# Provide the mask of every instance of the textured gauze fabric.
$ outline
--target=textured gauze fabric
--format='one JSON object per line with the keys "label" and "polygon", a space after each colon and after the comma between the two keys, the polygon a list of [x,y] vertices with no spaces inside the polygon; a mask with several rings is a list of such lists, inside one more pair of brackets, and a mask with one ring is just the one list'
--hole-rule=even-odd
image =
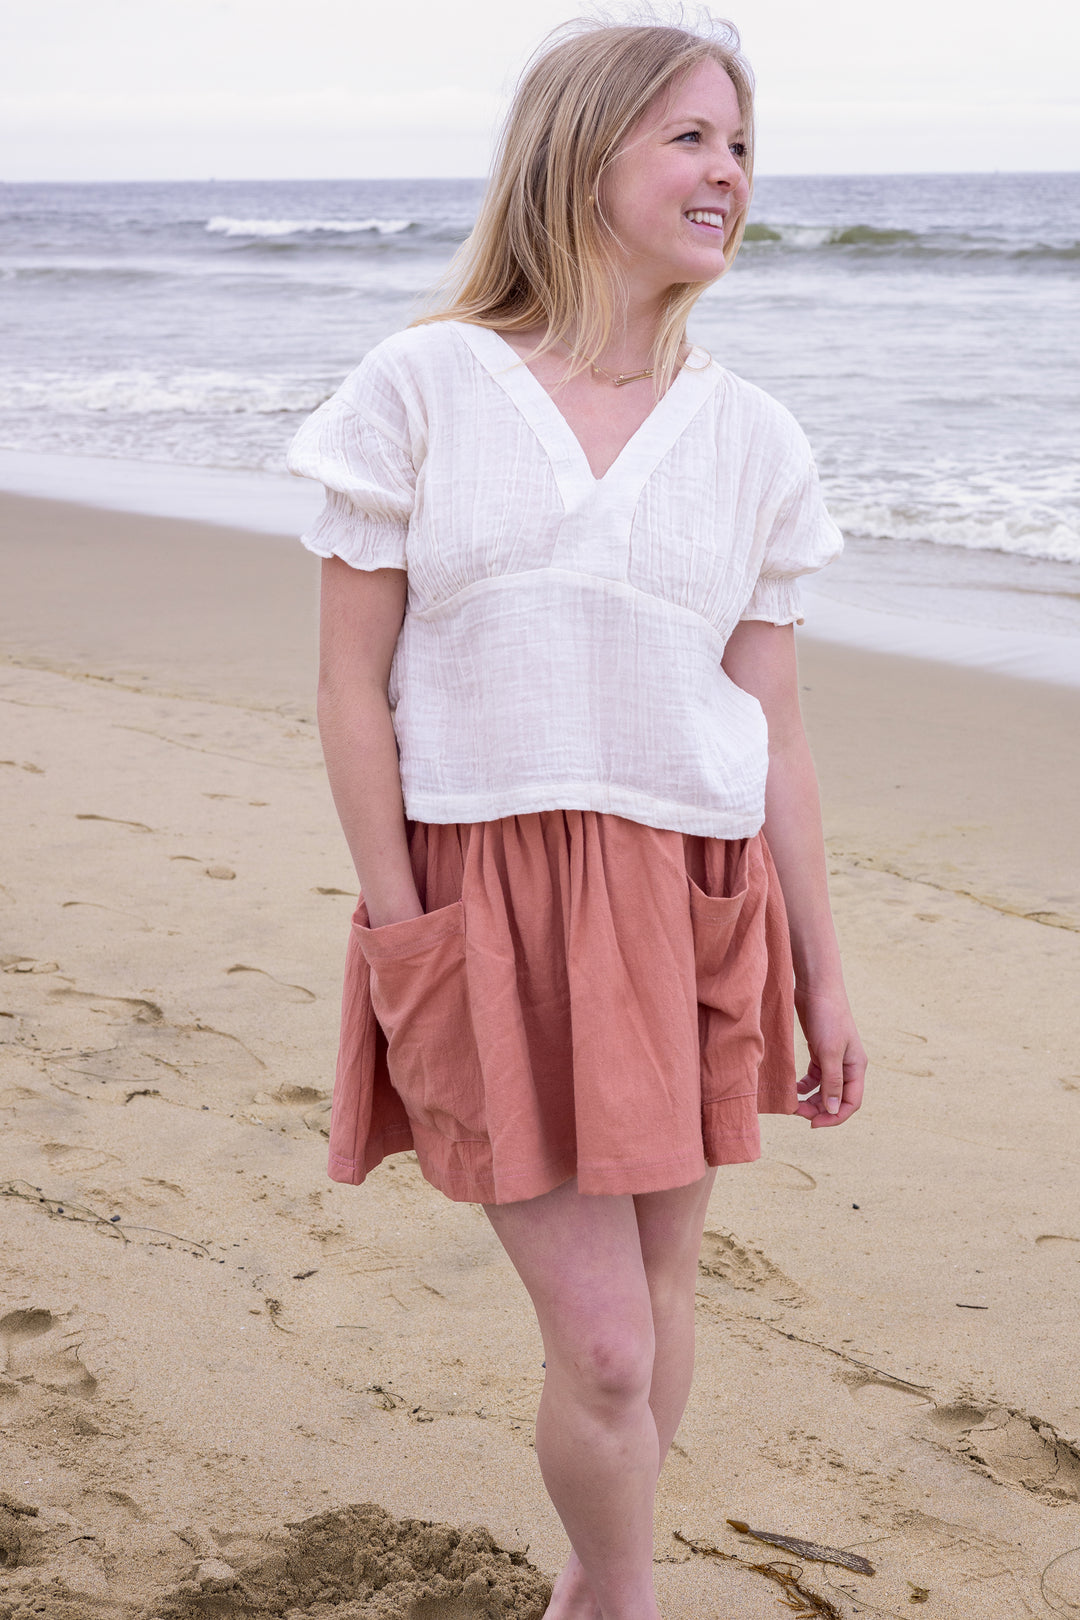
{"label": "textured gauze fabric", "polygon": [[326,486],[326,507],[302,542],[321,557],[337,556],[356,569],[406,568],[409,600],[389,682],[406,814],[420,823],[469,824],[558,808],[610,813],[653,827],[724,839],[752,837],[762,826],[768,754],[765,718],[757,701],[730,681],[720,664],[726,643],[738,620],[800,621],[799,577],[824,566],[842,549],[841,535],[825,509],[809,444],[787,409],[695,348],[667,392],[600,480],[552,398],[496,331],[455,321],[416,326],[377,345],[297,433],[287,458],[290,470]]}

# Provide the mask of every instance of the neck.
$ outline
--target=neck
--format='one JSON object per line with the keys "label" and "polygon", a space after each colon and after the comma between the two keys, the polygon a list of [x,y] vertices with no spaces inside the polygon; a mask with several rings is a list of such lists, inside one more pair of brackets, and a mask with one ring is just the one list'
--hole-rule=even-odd
{"label": "neck", "polygon": [[629,301],[616,309],[609,336],[603,352],[597,359],[601,365],[615,372],[629,372],[651,365],[658,337],[662,307],[655,298],[647,301]]}
{"label": "neck", "polygon": [[[662,310],[654,301],[652,307],[636,306],[615,308],[609,333],[602,351],[591,356],[596,365],[612,373],[632,374],[653,366]],[[577,333],[565,336],[562,341],[570,351],[575,349],[578,337]]]}

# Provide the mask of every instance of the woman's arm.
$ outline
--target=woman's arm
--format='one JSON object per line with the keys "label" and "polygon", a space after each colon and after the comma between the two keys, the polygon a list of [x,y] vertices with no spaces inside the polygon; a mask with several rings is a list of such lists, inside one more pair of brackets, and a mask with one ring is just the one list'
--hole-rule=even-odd
{"label": "woman's arm", "polygon": [[407,574],[401,569],[356,570],[335,556],[322,565],[318,722],[331,790],[357,873],[372,928],[423,914],[409,860],[398,758],[387,693],[391,665],[405,610]]}
{"label": "woman's arm", "polygon": [[812,1061],[806,1078],[800,1084],[799,1113],[815,1126],[839,1125],[860,1106],[867,1060],[848,1004],[830,907],[817,780],[801,720],[793,627],[742,620],[729,639],[722,665],[735,684],[759,700],[768,722],[769,742],[765,835],[777,869],[787,909],[796,980],[795,1002]]}

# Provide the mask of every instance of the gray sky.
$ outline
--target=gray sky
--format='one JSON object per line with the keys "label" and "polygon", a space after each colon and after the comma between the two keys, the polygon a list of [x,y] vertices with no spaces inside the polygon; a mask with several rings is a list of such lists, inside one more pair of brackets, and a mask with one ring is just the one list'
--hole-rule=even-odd
{"label": "gray sky", "polygon": [[[0,179],[276,178],[479,175],[487,169],[493,131],[524,58],[548,29],[577,11],[571,0],[216,0],[7,0],[0,23]],[[894,8],[863,0],[730,0],[759,84],[759,172],[772,173],[1080,169],[1080,6],[1071,0],[911,0]]]}

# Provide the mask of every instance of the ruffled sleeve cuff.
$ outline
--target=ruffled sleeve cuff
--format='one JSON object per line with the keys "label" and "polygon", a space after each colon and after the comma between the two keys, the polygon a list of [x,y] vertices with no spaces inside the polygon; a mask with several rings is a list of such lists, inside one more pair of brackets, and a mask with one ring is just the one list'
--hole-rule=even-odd
{"label": "ruffled sleeve cuff", "polygon": [[802,594],[798,578],[770,575],[761,575],[758,580],[749,601],[741,615],[742,620],[759,620],[769,622],[779,626],[803,623]]}
{"label": "ruffled sleeve cuff", "polygon": [[805,440],[805,458],[798,477],[770,523],[757,580],[740,617],[783,625],[804,622],[800,579],[823,568],[843,550],[843,536],[824,505],[818,475]]}
{"label": "ruffled sleeve cuff", "polygon": [[353,568],[367,571],[383,568],[406,568],[406,549],[408,525],[378,519],[361,509],[343,493],[328,489],[326,503],[314,524],[300,536],[301,542],[309,551],[323,558],[338,556]]}

